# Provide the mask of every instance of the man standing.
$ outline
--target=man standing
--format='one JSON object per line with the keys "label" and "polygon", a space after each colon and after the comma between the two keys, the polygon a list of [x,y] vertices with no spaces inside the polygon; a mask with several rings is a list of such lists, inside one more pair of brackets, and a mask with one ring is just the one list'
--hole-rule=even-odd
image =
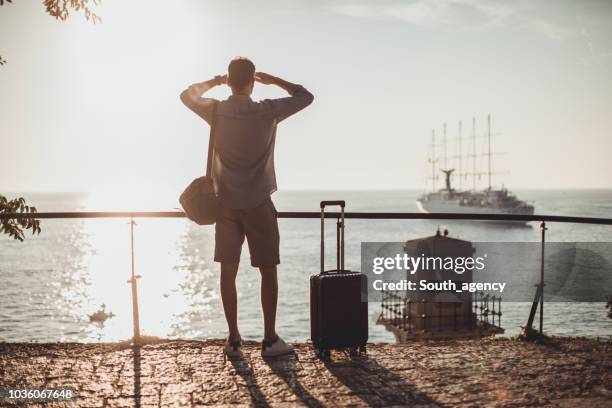
{"label": "man standing", "polygon": [[[239,264],[242,245],[246,236],[250,253],[252,266],[259,268],[261,276],[261,301],[264,319],[264,338],[262,342],[262,356],[271,357],[291,353],[294,349],[277,335],[275,325],[278,294],[277,266],[280,262],[277,212],[270,197],[277,189],[274,165],[274,150],[277,124],[312,103],[313,95],[303,87],[262,72],[255,72],[255,66],[249,59],[238,57],[230,62],[227,75],[217,76],[210,80],[192,85],[181,94],[181,100],[186,106],[215,127],[215,141],[212,168],[213,180],[221,206],[215,229],[215,261],[221,264],[220,284],[222,301],[229,330],[224,349],[228,356],[240,356],[241,338],[237,322],[237,294],[235,282]],[[276,85],[289,93],[290,97],[252,101],[251,96],[255,81],[268,85]],[[210,89],[227,83],[233,93],[227,100],[219,101],[201,96]]]}

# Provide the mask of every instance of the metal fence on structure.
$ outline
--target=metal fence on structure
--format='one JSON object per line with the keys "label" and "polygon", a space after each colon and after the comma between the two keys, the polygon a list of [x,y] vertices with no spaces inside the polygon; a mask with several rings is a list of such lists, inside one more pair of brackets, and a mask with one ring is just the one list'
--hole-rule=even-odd
{"label": "metal fence on structure", "polygon": [[473,304],[474,314],[478,319],[486,324],[501,327],[502,310],[501,305],[502,297],[488,294],[483,292],[476,292]]}
{"label": "metal fence on structure", "polygon": [[394,333],[399,340],[415,337],[418,333],[423,334],[429,333],[435,336],[445,333],[451,336],[460,332],[486,335],[502,333],[501,324],[502,311],[501,306],[501,297],[478,291],[470,295],[466,302],[435,301],[410,297],[403,292],[382,291],[381,310],[377,323],[381,324]]}

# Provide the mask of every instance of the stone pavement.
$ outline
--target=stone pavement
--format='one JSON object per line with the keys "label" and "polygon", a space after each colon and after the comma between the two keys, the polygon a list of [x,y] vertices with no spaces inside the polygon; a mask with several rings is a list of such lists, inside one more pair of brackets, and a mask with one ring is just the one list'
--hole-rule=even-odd
{"label": "stone pavement", "polygon": [[484,339],[368,345],[368,357],[352,357],[340,352],[333,352],[331,363],[318,360],[309,344],[296,344],[297,355],[269,361],[261,359],[257,343],[250,342],[244,347],[245,357],[242,361],[224,361],[220,340],[194,341],[164,341],[136,347],[126,343],[112,344],[28,344],[0,343],[0,386],[73,387],[78,394],[72,403],[23,404],[19,406],[120,407],[271,406],[415,406],[424,407],[447,406],[471,407],[492,406],[517,407],[531,406],[594,407],[612,407],[612,344],[583,339],[556,339],[554,344],[545,346],[511,339]]}

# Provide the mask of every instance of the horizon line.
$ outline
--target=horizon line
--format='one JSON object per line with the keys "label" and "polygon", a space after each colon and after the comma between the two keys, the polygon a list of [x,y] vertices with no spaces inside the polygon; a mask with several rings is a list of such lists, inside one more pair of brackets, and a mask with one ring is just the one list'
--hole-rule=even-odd
{"label": "horizon line", "polygon": [[[385,188],[285,188],[277,190],[275,193],[290,192],[335,192],[343,191],[350,192],[365,192],[369,191],[376,192],[427,191],[431,191],[430,188],[417,187],[411,188],[395,188],[387,187]],[[509,191],[518,190],[537,191],[558,191],[571,190],[575,191],[598,190],[612,190],[612,186],[606,187],[601,186],[585,187],[570,186],[566,187],[518,187],[510,189],[506,187]],[[88,190],[13,190],[2,192],[0,190],[0,195],[31,194],[90,194],[96,191]],[[459,191],[474,191],[472,188]],[[487,188],[475,189],[479,192]],[[179,189],[176,193],[180,193]],[[435,190],[439,191],[440,189]]]}

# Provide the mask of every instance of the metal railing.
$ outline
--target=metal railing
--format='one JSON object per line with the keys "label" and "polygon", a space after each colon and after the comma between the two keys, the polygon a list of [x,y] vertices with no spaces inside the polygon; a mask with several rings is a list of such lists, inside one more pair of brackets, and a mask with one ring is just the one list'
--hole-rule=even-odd
{"label": "metal railing", "polygon": [[[506,222],[519,221],[528,222],[532,221],[541,222],[576,223],[585,224],[612,225],[612,218],[544,215],[493,214],[447,213],[424,213],[402,212],[345,212],[345,219],[362,219],[395,220],[405,219],[452,220],[495,221]],[[0,214],[0,219],[14,219],[25,218],[48,219],[93,218],[184,218],[185,214],[180,211],[76,211],[74,212],[41,212],[33,214],[17,213]],[[320,219],[320,212],[278,212],[278,218],[301,219]],[[341,213],[335,212],[325,212],[325,218],[339,218]]]}
{"label": "metal railing", "polygon": [[[541,236],[541,260],[540,281],[536,286],[536,292],[527,322],[526,328],[530,331],[539,305],[539,332],[543,334],[544,278],[544,257],[546,222],[604,225],[612,225],[612,218],[545,215],[494,214],[446,213],[383,212],[344,212],[345,219],[390,220],[455,220],[478,221],[513,222],[540,222]],[[78,219],[101,218],[126,218],[130,220],[131,255],[132,265],[130,278],[127,282],[131,285],[132,293],[134,341],[138,341],[140,337],[137,280],[140,276],[135,273],[134,248],[134,218],[184,218],[185,214],[180,211],[75,211],[73,212],[41,212],[32,214],[26,213],[0,213],[0,219],[17,219],[24,218],[47,219]],[[287,219],[321,219],[321,212],[278,212],[278,218]],[[340,223],[340,212],[325,212],[324,218],[336,218]]]}

